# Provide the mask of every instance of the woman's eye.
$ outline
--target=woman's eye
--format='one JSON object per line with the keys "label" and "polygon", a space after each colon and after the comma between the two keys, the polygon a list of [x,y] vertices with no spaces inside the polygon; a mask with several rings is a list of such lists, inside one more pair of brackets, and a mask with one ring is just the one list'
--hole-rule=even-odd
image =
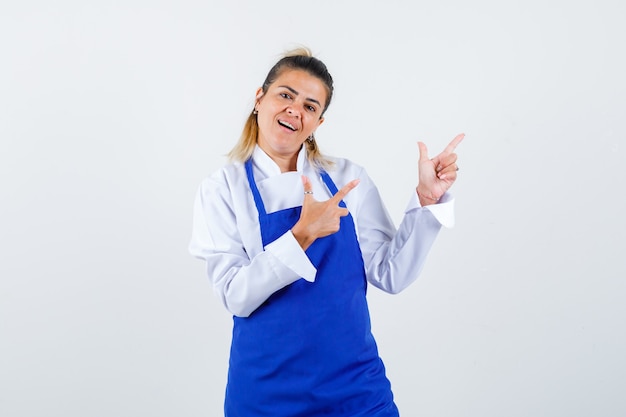
{"label": "woman's eye", "polygon": [[292,97],[287,93],[282,93],[279,95],[283,98],[289,99]]}
{"label": "woman's eye", "polygon": [[313,106],[307,106],[308,110],[312,112],[315,112],[316,110],[317,109]]}

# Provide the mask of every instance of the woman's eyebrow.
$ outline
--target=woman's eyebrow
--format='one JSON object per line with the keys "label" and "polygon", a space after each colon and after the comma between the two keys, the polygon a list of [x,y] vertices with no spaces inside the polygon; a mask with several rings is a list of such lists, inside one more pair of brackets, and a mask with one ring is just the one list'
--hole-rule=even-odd
{"label": "woman's eyebrow", "polygon": [[[293,88],[286,85],[280,85],[279,87],[288,89],[290,92],[297,96],[298,94],[299,96],[299,92],[293,89]],[[321,107],[321,103],[317,100],[312,98],[306,98],[306,100],[314,103]]]}

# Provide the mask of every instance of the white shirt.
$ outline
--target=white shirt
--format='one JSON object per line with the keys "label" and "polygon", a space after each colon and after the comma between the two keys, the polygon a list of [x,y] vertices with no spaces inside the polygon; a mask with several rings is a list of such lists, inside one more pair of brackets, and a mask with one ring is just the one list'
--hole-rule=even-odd
{"label": "white shirt", "polygon": [[[208,275],[212,282],[215,292],[229,311],[236,316],[247,317],[273,293],[299,279],[315,282],[316,270],[290,230],[263,249],[257,211],[249,186],[243,163],[230,163],[201,182],[195,199],[192,236],[189,248],[191,254],[206,261]],[[450,228],[454,222],[453,199],[445,193],[438,204],[421,207],[414,189],[401,223],[397,231],[389,216],[376,187],[363,168],[345,159],[334,158],[335,166],[328,172],[339,190],[352,179],[360,179],[359,185],[348,193],[344,201],[353,218],[363,258],[368,282],[386,292],[397,293],[404,289],[418,277],[430,249],[442,225]],[[311,181],[315,199],[322,200],[330,198],[331,194],[306,157],[306,150],[300,151],[297,161],[297,171],[282,173],[274,161],[257,146],[252,157],[254,178],[268,213],[302,205],[304,195],[301,175],[306,175]]]}

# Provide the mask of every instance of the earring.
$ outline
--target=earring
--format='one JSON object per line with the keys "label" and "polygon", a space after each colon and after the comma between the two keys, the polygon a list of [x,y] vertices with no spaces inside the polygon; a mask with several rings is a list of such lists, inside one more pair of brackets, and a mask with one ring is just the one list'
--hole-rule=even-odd
{"label": "earring", "polygon": [[314,133],[312,133],[307,139],[306,138],[307,142],[312,143],[315,141]]}
{"label": "earring", "polygon": [[253,114],[256,115],[258,114],[258,110],[256,108],[253,110]]}

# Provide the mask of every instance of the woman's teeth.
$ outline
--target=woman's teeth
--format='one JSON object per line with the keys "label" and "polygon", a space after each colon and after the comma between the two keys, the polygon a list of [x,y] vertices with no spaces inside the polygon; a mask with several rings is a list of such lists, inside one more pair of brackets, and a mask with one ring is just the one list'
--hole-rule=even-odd
{"label": "woman's teeth", "polygon": [[279,119],[279,124],[290,129],[290,130],[294,131],[296,130],[294,126],[293,127],[290,123],[280,120]]}

